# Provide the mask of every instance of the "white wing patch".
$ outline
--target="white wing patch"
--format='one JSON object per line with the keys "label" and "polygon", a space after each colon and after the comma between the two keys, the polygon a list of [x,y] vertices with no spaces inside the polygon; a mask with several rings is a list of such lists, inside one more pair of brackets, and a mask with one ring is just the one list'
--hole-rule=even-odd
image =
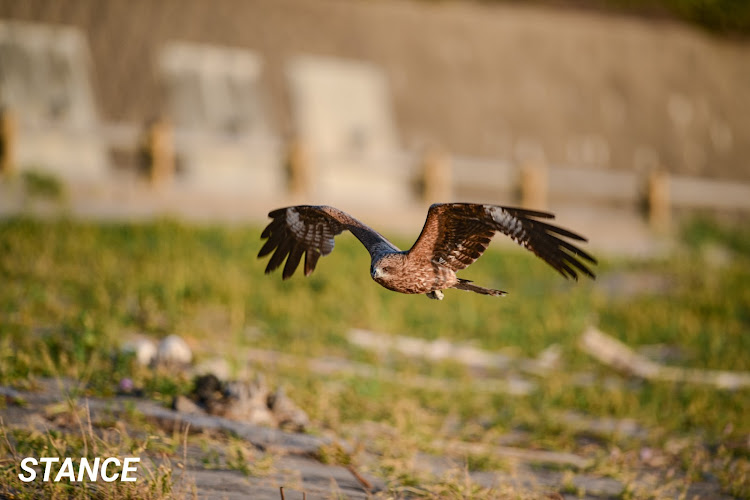
{"label": "white wing patch", "polygon": [[300,216],[299,212],[296,207],[290,207],[286,209],[285,217],[285,221],[288,228],[298,241],[302,241],[320,248],[320,252],[324,255],[330,254],[334,247],[335,243],[333,237],[336,233],[330,229],[324,221],[318,221],[313,224],[304,221]]}
{"label": "white wing patch", "polygon": [[300,219],[299,214],[296,208],[291,207],[286,210],[285,216],[287,225],[293,233],[297,234],[305,232],[305,228],[304,224]]}
{"label": "white wing patch", "polygon": [[521,221],[500,207],[494,206],[489,206],[484,208],[486,212],[494,221],[507,230],[507,234],[514,239],[523,239],[526,235]]}

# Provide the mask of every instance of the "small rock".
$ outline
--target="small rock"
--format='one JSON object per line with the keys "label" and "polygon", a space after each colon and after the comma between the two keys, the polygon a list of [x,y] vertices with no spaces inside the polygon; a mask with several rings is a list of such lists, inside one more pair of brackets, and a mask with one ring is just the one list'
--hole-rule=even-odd
{"label": "small rock", "polygon": [[204,409],[210,414],[215,415],[223,415],[225,411],[224,407],[227,394],[223,383],[213,374],[209,373],[195,378],[194,384],[193,397],[197,404]]}
{"label": "small rock", "polygon": [[228,400],[227,402],[226,413],[227,418],[259,425],[276,426],[277,422],[267,405],[269,390],[262,378],[258,378],[251,383],[243,382],[231,382],[227,384]]}
{"label": "small rock", "polygon": [[159,344],[156,357],[157,363],[169,365],[188,365],[192,360],[192,351],[185,341],[177,335],[172,334],[161,340]]}
{"label": "small rock", "polygon": [[155,361],[157,354],[157,348],[154,342],[147,338],[135,338],[137,339],[130,340],[125,343],[122,348],[122,352],[128,354],[134,354],[136,361],[143,366],[147,366],[151,364]]}
{"label": "small rock", "polygon": [[278,423],[279,427],[297,432],[302,432],[308,427],[310,423],[308,415],[300,408],[287,396],[280,386],[275,392],[269,395],[267,403]]}
{"label": "small rock", "polygon": [[199,406],[192,400],[187,397],[179,395],[174,399],[172,408],[177,411],[182,413],[193,414],[201,414],[205,413],[203,409]]}
{"label": "small rock", "polygon": [[190,404],[177,398],[172,405],[177,410],[179,404],[188,410],[194,407],[206,413],[256,425],[279,427],[299,432],[309,427],[309,417],[287,397],[281,389],[272,393],[262,376],[257,376],[252,382],[244,381],[223,381],[212,372],[195,378],[193,390],[189,399]]}

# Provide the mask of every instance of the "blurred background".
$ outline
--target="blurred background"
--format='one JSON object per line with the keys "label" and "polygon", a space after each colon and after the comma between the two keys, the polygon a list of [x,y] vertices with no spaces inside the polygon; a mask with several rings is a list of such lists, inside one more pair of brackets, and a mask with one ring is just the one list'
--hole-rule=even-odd
{"label": "blurred background", "polygon": [[[236,435],[182,433],[121,414],[116,425],[133,439],[105,439],[113,455],[137,452],[158,462],[157,472],[125,497],[169,498],[158,482],[188,484],[168,468],[187,471],[203,497],[246,496],[249,482],[275,500],[280,483],[327,498],[567,498],[750,498],[750,122],[750,2],[743,0],[541,0],[537,1],[383,0],[0,0],[0,391],[0,471],[0,497],[37,486],[43,497],[70,497],[69,485],[21,485],[11,456],[93,453],[75,434],[86,415],[77,403],[84,396],[119,401],[144,412],[196,397],[195,375],[210,373],[225,381],[262,379],[267,390],[280,386],[305,413],[298,431],[357,444],[347,449],[317,448],[303,457],[269,450]],[[268,211],[287,204],[321,203],[344,209],[407,249],[420,231],[428,206],[435,201],[491,202],[554,211],[560,224],[590,238],[585,248],[599,258],[596,281],[568,282],[504,237],[461,276],[511,293],[501,300],[449,290],[443,302],[393,293],[371,283],[368,255],[350,234],[337,238],[337,248],[309,278],[264,276],[265,261],[256,260]],[[35,403],[46,386],[71,404],[53,412]],[[180,367],[160,364],[164,344],[181,346]],[[109,413],[91,427],[102,436],[114,426]],[[122,489],[100,496],[122,498]]]}
{"label": "blurred background", "polygon": [[[169,213],[212,220],[260,220],[270,208],[289,203],[326,203],[349,210],[372,222],[415,233],[430,202],[451,200],[518,204],[556,211],[564,222],[590,235],[594,247],[632,254],[661,250],[673,218],[695,209],[745,215],[750,208],[750,46],[747,42],[749,9],[743,2],[611,1],[508,3],[504,2],[254,1],[60,1],[31,0],[0,2],[0,103],[2,107],[2,171],[54,177],[66,188],[71,212],[88,217],[128,217]],[[0,186],[0,211],[7,213],[29,207],[21,186],[5,180]]]}

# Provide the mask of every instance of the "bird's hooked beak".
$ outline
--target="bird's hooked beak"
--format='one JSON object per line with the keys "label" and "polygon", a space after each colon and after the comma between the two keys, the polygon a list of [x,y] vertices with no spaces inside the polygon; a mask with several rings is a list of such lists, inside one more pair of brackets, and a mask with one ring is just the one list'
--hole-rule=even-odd
{"label": "bird's hooked beak", "polygon": [[382,277],[383,276],[383,272],[381,268],[373,266],[371,269],[371,276],[373,280],[377,280],[377,279]]}

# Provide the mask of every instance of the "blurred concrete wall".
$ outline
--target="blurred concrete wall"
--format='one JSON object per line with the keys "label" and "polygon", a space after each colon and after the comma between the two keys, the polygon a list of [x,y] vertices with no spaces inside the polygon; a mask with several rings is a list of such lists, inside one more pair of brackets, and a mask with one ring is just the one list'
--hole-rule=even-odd
{"label": "blurred concrete wall", "polygon": [[295,133],[285,67],[298,55],[334,56],[374,63],[384,70],[392,92],[400,146],[415,150],[435,144],[457,154],[598,168],[647,170],[658,166],[677,173],[750,180],[750,43],[718,39],[690,27],[663,21],[654,21],[551,8],[452,2],[301,0],[0,0],[0,17],[82,27],[91,48],[94,93],[103,121],[140,123],[164,112],[167,103],[158,74],[158,50],[171,41],[206,43],[250,49],[264,60],[260,83],[271,127],[282,135]]}

